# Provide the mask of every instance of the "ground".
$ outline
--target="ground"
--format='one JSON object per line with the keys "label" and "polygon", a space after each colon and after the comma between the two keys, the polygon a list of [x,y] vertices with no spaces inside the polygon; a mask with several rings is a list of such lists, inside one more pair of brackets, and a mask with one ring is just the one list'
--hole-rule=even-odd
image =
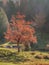
{"label": "ground", "polygon": [[[49,52],[45,52],[35,51],[26,51],[28,52],[24,51],[22,52],[21,52],[17,55],[22,56],[23,56],[28,60],[23,61],[25,62],[20,61],[18,62],[4,62],[6,61],[2,62],[0,60],[0,65],[49,65],[49,59],[41,59],[35,58],[36,55],[40,55],[40,54],[44,56],[45,55],[49,55]],[[17,54],[17,50],[15,49],[2,48],[0,48],[0,50],[3,49],[1,50],[6,50],[4,49],[9,50],[13,52],[16,52]]]}

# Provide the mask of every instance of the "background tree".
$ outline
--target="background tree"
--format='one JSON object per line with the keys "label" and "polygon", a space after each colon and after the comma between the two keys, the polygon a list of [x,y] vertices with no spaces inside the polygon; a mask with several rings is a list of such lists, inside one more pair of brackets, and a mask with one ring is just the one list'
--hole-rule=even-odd
{"label": "background tree", "polygon": [[38,28],[42,28],[45,22],[46,22],[45,17],[46,19],[46,16],[44,12],[40,12],[36,14],[34,18],[35,21],[34,21],[36,24],[36,26],[34,27]]}
{"label": "background tree", "polygon": [[20,51],[19,44],[21,43],[28,44],[28,42],[30,42],[37,43],[37,39],[35,33],[35,29],[30,25],[33,23],[28,21],[27,23],[24,19],[25,16],[24,15],[20,15],[18,12],[17,16],[12,16],[11,22],[7,29],[6,33],[5,34],[5,38],[10,41],[13,42],[17,43],[15,42],[17,42],[18,49],[18,53]]}
{"label": "background tree", "polygon": [[3,36],[4,32],[6,32],[7,27],[9,23],[6,15],[3,9],[0,7],[0,41],[3,41]]}
{"label": "background tree", "polygon": [[8,0],[10,1],[6,3],[8,4],[6,5],[5,10],[7,14],[9,21],[11,19],[12,15],[14,15],[16,11],[15,5],[13,1],[12,0]]}

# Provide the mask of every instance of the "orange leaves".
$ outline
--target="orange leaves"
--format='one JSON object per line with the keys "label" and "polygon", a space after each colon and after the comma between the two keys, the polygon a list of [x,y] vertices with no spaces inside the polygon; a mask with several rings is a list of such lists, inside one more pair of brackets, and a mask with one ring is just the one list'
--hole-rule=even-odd
{"label": "orange leaves", "polygon": [[14,16],[12,16],[11,20],[12,22],[16,20]]}
{"label": "orange leaves", "polygon": [[18,18],[22,19],[26,16],[24,15],[22,15],[18,12],[16,16],[16,18]]}
{"label": "orange leaves", "polygon": [[[31,41],[35,43],[37,43],[37,39],[35,35],[34,37],[35,31],[35,30],[32,26],[31,28],[32,22],[29,21],[27,22],[22,18],[26,17],[24,15],[20,15],[20,13],[18,13],[17,16],[13,17],[15,16],[12,16],[11,22],[7,29],[5,36],[6,39],[13,42],[18,41],[18,40],[22,42],[23,41],[24,42],[28,41],[31,42]],[[17,19],[16,20],[16,18],[17,18]],[[10,28],[10,26],[11,26],[11,27]]]}
{"label": "orange leaves", "polygon": [[33,41],[33,43],[37,43],[37,38],[38,37],[34,36]]}
{"label": "orange leaves", "polygon": [[28,21],[25,23],[28,25],[32,25],[32,22]]}

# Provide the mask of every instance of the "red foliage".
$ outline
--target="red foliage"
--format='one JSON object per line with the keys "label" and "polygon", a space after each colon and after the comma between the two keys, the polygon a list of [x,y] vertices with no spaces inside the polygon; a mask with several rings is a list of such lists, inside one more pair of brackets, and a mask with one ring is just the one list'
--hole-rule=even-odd
{"label": "red foliage", "polygon": [[26,17],[24,15],[20,15],[20,13],[18,13],[17,16],[12,16],[11,22],[9,26],[8,25],[7,30],[5,34],[5,38],[10,41],[15,42],[19,42],[17,41],[21,42],[25,42],[29,41],[30,42],[37,43],[37,39],[35,35],[35,29],[31,26],[32,24],[33,23],[28,21],[27,23],[23,18]]}

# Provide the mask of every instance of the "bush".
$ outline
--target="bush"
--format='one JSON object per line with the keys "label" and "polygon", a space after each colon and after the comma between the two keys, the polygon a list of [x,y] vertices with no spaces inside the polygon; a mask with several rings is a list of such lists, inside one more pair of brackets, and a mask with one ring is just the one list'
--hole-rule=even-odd
{"label": "bush", "polygon": [[39,59],[43,59],[43,56],[41,55],[36,55],[35,58]]}
{"label": "bush", "polygon": [[44,59],[49,59],[49,56],[44,56]]}

